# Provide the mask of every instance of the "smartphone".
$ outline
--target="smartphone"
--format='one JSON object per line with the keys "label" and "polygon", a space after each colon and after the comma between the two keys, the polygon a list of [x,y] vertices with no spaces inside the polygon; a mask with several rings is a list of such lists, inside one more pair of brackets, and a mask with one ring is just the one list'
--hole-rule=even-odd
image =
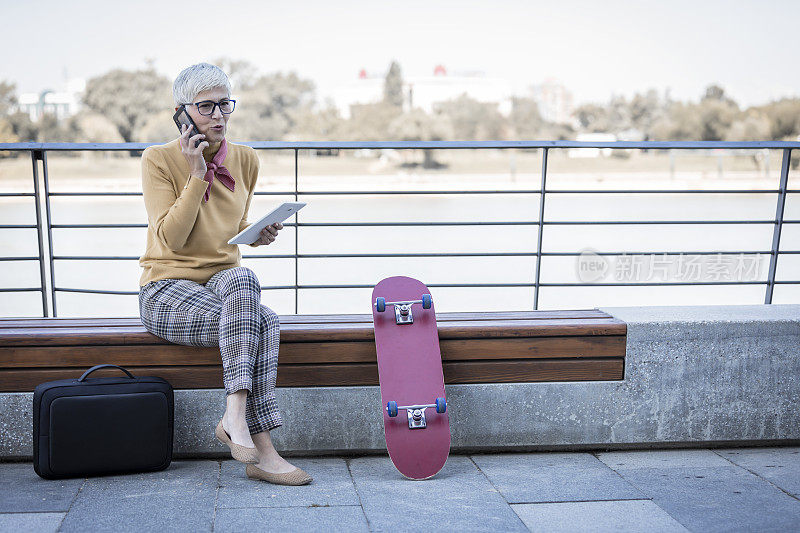
{"label": "smartphone", "polygon": [[[189,127],[194,129],[194,132],[189,135],[190,137],[199,133],[199,130],[189,114],[188,113],[182,104],[173,116],[173,119],[178,129],[181,134],[183,133],[182,128],[183,125],[188,125]],[[198,139],[195,143],[195,149],[202,141],[202,139]]]}

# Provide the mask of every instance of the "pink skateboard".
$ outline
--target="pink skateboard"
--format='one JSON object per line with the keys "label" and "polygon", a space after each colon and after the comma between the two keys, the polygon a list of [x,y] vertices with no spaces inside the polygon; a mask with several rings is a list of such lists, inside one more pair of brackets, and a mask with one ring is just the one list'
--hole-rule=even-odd
{"label": "pink skateboard", "polygon": [[375,286],[372,295],[374,328],[386,443],[391,460],[402,475],[412,479],[426,479],[438,473],[446,462],[450,448],[450,432],[436,319],[432,299],[426,286],[416,279],[398,276],[384,279]]}

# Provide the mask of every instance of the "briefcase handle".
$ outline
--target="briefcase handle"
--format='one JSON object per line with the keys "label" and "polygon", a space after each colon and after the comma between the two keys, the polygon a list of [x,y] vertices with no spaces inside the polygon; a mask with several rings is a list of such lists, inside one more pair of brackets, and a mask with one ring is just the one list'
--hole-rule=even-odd
{"label": "briefcase handle", "polygon": [[78,380],[80,382],[84,381],[87,376],[91,373],[95,371],[103,368],[110,367],[116,368],[122,370],[126,375],[132,379],[136,378],[126,369],[116,365],[108,364],[100,364],[102,365],[97,365],[87,370]]}

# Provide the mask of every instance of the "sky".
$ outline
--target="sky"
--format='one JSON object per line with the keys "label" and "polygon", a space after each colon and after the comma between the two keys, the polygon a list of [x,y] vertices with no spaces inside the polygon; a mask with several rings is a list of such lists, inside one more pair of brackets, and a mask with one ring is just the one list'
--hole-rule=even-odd
{"label": "sky", "polygon": [[100,1],[2,1],[7,52],[0,57],[0,80],[16,82],[18,93],[61,88],[65,77],[91,78],[114,68],[137,69],[152,61],[156,69],[172,80],[185,66],[222,57],[251,61],[261,73],[294,71],[316,83],[320,100],[334,86],[355,78],[362,67],[372,74],[383,75],[393,59],[400,63],[404,76],[428,76],[439,63],[452,72],[482,72],[486,77],[503,78],[522,88],[554,77],[573,93],[576,103],[607,101],[614,94],[627,96],[653,88],[679,100],[697,100],[709,84],[718,83],[742,106],[755,105],[786,96],[800,96],[800,70],[797,66],[797,23],[800,19],[800,0],[762,0],[562,1],[470,0],[275,1],[181,2],[143,0],[126,2]]}

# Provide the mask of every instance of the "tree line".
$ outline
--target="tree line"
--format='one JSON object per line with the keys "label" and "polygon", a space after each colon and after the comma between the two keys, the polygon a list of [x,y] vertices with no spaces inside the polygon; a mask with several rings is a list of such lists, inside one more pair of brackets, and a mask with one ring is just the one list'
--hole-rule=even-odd
{"label": "tree line", "polygon": [[[653,90],[629,98],[615,96],[605,103],[586,104],[576,107],[572,124],[559,124],[544,120],[534,98],[513,97],[508,115],[501,114],[496,103],[480,102],[465,94],[453,99],[435,104],[431,112],[405,106],[401,67],[393,61],[384,79],[383,99],[376,103],[352,105],[350,117],[344,119],[331,101],[317,102],[315,83],[292,72],[261,73],[249,62],[222,58],[213,62],[228,73],[233,83],[237,107],[235,119],[230,123],[229,137],[240,141],[263,140],[361,141],[496,140],[573,139],[581,132],[608,132],[630,140],[795,140],[800,133],[800,98],[789,98],[743,109],[717,85],[709,86],[696,102],[676,101]],[[115,69],[87,81],[82,100],[85,110],[62,121],[47,113],[34,122],[26,113],[17,110],[16,86],[10,81],[0,82],[0,142],[164,142],[175,137],[170,80],[149,65],[136,71]]]}
{"label": "tree line", "polygon": [[635,94],[632,98],[612,97],[605,105],[585,104],[574,110],[579,131],[596,132],[611,132],[637,140],[680,141],[698,140],[703,141],[745,141],[796,140],[800,134],[800,98],[786,98],[766,104],[743,109],[717,85],[710,85],[697,102],[684,102],[671,100],[668,95],[660,96],[654,89],[642,94]]}

